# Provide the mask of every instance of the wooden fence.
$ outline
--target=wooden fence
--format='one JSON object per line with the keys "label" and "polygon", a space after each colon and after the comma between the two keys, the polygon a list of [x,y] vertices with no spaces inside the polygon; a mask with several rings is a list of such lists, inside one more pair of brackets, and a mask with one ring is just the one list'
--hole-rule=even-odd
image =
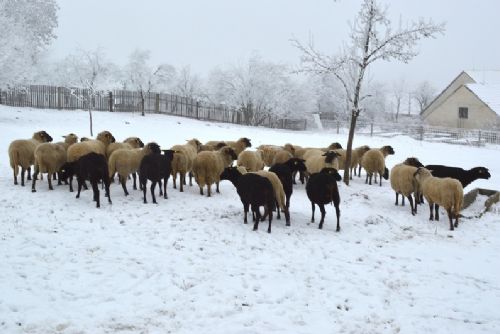
{"label": "wooden fence", "polygon": [[[244,118],[241,111],[225,105],[210,103],[176,95],[163,93],[146,92],[141,96],[140,92],[135,91],[117,90],[100,92],[92,97],[88,89],[72,88],[37,85],[25,86],[0,91],[0,104],[19,107],[72,110],[79,109],[87,109],[90,102],[93,110],[115,112],[141,112],[142,99],[144,99],[144,112],[165,114],[192,118],[202,120],[239,124],[244,124]],[[273,117],[269,116],[261,125],[266,127],[295,130],[304,130],[308,127],[305,119],[298,120]]]}

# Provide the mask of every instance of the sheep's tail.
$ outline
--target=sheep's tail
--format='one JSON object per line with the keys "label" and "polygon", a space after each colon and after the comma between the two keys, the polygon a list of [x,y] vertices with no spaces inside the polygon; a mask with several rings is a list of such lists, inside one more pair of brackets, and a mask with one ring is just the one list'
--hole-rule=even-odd
{"label": "sheep's tail", "polygon": [[10,164],[11,166],[14,170],[14,176],[16,176],[17,177],[19,173],[19,164],[20,166],[19,152],[16,150],[9,150],[9,154]]}
{"label": "sheep's tail", "polygon": [[108,172],[109,178],[113,178],[116,171],[115,165],[116,161],[116,155],[112,154],[109,158],[108,165]]}

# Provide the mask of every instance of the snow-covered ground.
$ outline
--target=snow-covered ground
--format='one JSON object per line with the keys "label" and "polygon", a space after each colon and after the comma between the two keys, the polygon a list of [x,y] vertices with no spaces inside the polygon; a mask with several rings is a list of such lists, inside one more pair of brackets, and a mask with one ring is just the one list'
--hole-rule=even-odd
{"label": "snow-covered ground", "polygon": [[[284,221],[274,220],[272,234],[267,233],[263,223],[258,232],[253,232],[251,224],[243,225],[242,206],[232,184],[226,181],[221,182],[221,193],[209,198],[200,196],[197,186],[187,187],[184,193],[168,188],[169,199],[159,198],[159,204],[142,204],[142,192],[134,191],[126,198],[120,186],[111,185],[112,206],[101,197],[101,209],[96,209],[89,190],[78,199],[63,185],[50,192],[45,181],[37,183],[38,192],[32,194],[29,187],[14,186],[6,148],[13,139],[30,137],[34,131],[44,129],[56,139],[70,132],[89,137],[87,113],[82,111],[33,110],[0,106],[0,146],[5,149],[0,164],[0,333],[406,333],[500,333],[500,204],[481,218],[475,218],[482,208],[478,201],[462,213],[467,217],[455,231],[449,231],[445,211],[439,223],[428,222],[428,206],[420,206],[418,216],[411,216],[409,207],[394,206],[394,193],[386,180],[382,187],[365,185],[364,178],[355,178],[349,186],[339,184],[341,196],[341,232],[336,234],[334,208],[328,206],[324,230],[309,222],[311,211],[303,185],[295,186],[291,202],[292,227],[285,227]],[[145,142],[156,141],[166,148],[191,138],[232,140],[243,136],[250,137],[254,146],[264,143],[282,144],[289,142],[306,146],[325,146],[335,141],[346,144],[347,135],[324,132],[297,132],[211,123],[167,116],[94,112],[94,132],[109,129],[119,141],[135,134]],[[410,156],[416,156],[425,164],[446,164],[469,168],[479,165],[489,167],[492,177],[488,180],[478,180],[466,188],[466,192],[476,187],[500,189],[500,147],[481,148],[422,142],[403,137],[383,138],[357,136],[354,145],[368,144],[374,147],[391,144],[397,153],[387,159],[388,168]]]}

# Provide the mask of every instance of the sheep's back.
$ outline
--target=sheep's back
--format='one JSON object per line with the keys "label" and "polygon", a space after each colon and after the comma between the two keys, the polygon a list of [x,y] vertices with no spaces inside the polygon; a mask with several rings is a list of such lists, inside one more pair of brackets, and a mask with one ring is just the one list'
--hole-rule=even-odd
{"label": "sheep's back", "polygon": [[101,154],[99,155],[105,156],[106,152],[106,147],[102,141],[96,140],[89,140],[82,142],[76,143],[72,145],[68,148],[67,155],[67,161],[72,162],[77,160],[81,157],[91,153]]}
{"label": "sheep's back", "polygon": [[44,173],[53,173],[59,170],[63,166],[66,161],[66,151],[63,143],[42,143],[36,147],[34,154],[35,160],[35,164],[38,165],[39,172]]}
{"label": "sheep's back", "polygon": [[364,169],[368,172],[371,173],[376,172],[383,173],[385,168],[385,160],[383,155],[381,151],[377,149],[370,149],[370,150],[366,152],[363,156],[361,160],[361,164]]}
{"label": "sheep's back", "polygon": [[446,209],[452,208],[457,205],[459,211],[463,201],[463,188],[461,184],[458,180],[451,178],[447,178],[429,177],[423,181],[421,186],[424,197],[430,202],[436,203]]}
{"label": "sheep's back", "polygon": [[237,164],[237,166],[241,166],[245,167],[248,171],[257,171],[263,169],[264,165],[264,163],[262,160],[261,156],[258,152],[254,151],[249,151],[245,150],[238,155]]}
{"label": "sheep's back", "polygon": [[14,167],[14,164],[18,164],[27,169],[29,166],[34,164],[34,152],[36,147],[41,143],[33,139],[19,139],[11,142],[8,149],[11,166]]}

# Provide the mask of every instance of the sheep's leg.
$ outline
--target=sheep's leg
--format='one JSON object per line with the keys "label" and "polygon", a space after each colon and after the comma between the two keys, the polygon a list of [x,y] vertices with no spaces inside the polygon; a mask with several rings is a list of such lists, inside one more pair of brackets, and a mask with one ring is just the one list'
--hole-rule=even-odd
{"label": "sheep's leg", "polygon": [[136,190],[137,190],[136,179],[136,173],[134,173],[136,172],[132,173],[133,185],[133,189]]}
{"label": "sheep's leg", "polygon": [[[243,203],[244,209],[244,224],[247,224],[247,214],[249,210],[249,204],[247,203]],[[252,214],[254,214],[253,211]]]}
{"label": "sheep's leg", "polygon": [[153,203],[157,204],[156,199],[154,192],[155,187],[157,182],[156,181],[152,181],[151,187],[150,187],[152,198]]}
{"label": "sheep's leg", "polygon": [[110,182],[109,179],[106,183],[105,181],[105,195],[108,199],[108,203],[111,204],[112,204],[112,202],[110,196]]}
{"label": "sheep's leg", "polygon": [[162,188],[162,183],[161,178],[158,182],[159,188],[159,196],[163,196],[164,194]]}
{"label": "sheep's leg", "polygon": [[32,181],[32,192],[36,192],[36,176],[38,175],[39,171],[39,167],[36,165],[34,169],[34,177]]}
{"label": "sheep's leg", "polygon": [[[50,174],[49,172],[47,179],[49,187],[49,190],[54,190],[52,184],[52,179],[50,175]],[[33,177],[35,180],[37,175],[37,174],[35,173]],[[36,166],[35,169],[36,171]]]}
{"label": "sheep's leg", "polygon": [[201,185],[199,185],[200,191],[200,195],[204,195],[203,188],[203,186]]}
{"label": "sheep's leg", "polygon": [[395,192],[396,196],[395,205],[397,206],[398,205],[399,193],[397,192]]}
{"label": "sheep's leg", "polygon": [[340,230],[340,211],[339,206],[337,203],[335,206],[337,221],[336,232],[339,232]]}
{"label": "sheep's leg", "polygon": [[291,194],[287,194],[289,195],[286,195],[286,204],[285,204],[287,208],[288,209],[289,209],[290,203]]}
{"label": "sheep's leg", "polygon": [[78,179],[77,177],[78,189],[77,193],[76,198],[79,198],[80,196],[81,191],[83,182],[82,181],[79,177]]}
{"label": "sheep's leg", "polygon": [[458,211],[457,212],[456,211],[454,215],[455,217],[455,222],[454,226],[455,228],[458,227],[458,223],[459,215],[460,215]]}
{"label": "sheep's leg", "polygon": [[[411,195],[411,193],[408,197],[408,198],[410,204],[411,210],[411,214],[414,215],[417,213],[416,206],[417,208],[417,206],[416,202],[414,205],[413,200],[413,199]],[[402,196],[403,198],[404,200],[404,196]]]}
{"label": "sheep's leg", "polygon": [[[265,205],[264,209],[264,213],[262,217],[261,215],[261,221],[265,221],[269,214],[268,208]],[[253,218],[255,222],[255,216],[253,213]],[[260,209],[259,207],[259,211],[260,213]]]}
{"label": "sheep's leg", "polygon": [[142,192],[143,190],[143,203],[146,204],[147,202],[146,195],[147,189],[146,184],[147,186],[147,180],[144,182],[140,182],[143,183]]}
{"label": "sheep's leg", "polygon": [[297,184],[296,181],[296,179],[297,171],[293,171],[292,174],[292,178],[293,184]]}
{"label": "sheep's leg", "polygon": [[324,206],[324,204],[318,204],[319,207],[321,212],[321,219],[319,225],[319,229],[322,229],[323,227],[324,220],[326,213]]}
{"label": "sheep's leg", "polygon": [[361,168],[362,168],[360,164],[358,167],[358,177],[361,177]]}
{"label": "sheep's leg", "polygon": [[454,230],[453,219],[453,215],[451,209],[452,208],[450,208],[446,210],[448,215],[450,227],[451,232],[452,231]]}
{"label": "sheep's leg", "polygon": [[126,177],[119,176],[120,182],[124,191],[125,195],[126,196],[130,195],[129,194],[126,187]]}
{"label": "sheep's leg", "polygon": [[70,176],[69,179],[69,186],[70,192],[71,192],[75,191],[73,189],[72,183],[73,179],[73,176]]}
{"label": "sheep's leg", "polygon": [[219,186],[219,181],[217,181],[216,184],[216,192],[219,193],[220,193]]}
{"label": "sheep's leg", "polygon": [[[192,172],[189,172],[189,186],[192,186],[192,180],[193,176]],[[186,185],[186,181],[184,178],[184,182]]]}
{"label": "sheep's leg", "polygon": [[439,206],[436,202],[434,205],[435,209],[435,220],[438,221],[439,221]]}
{"label": "sheep's leg", "polygon": [[[281,219],[280,211],[280,207],[278,202],[276,199],[275,203],[276,203],[277,219]],[[272,209],[269,210],[272,211]]]}
{"label": "sheep's leg", "polygon": [[[268,233],[271,233],[272,216],[272,209],[270,208],[268,208],[269,214],[268,220],[269,222],[268,229]],[[278,207],[278,211],[279,213],[279,209]],[[289,226],[289,224],[286,225]]]}
{"label": "sheep's leg", "polygon": [[434,204],[430,202],[429,203],[430,215],[429,220],[433,221],[434,219],[434,214],[432,213],[434,213],[433,209],[434,211]]}
{"label": "sheep's leg", "polygon": [[[379,182],[380,180],[379,186],[382,186],[382,173],[378,173],[379,175]],[[375,174],[375,179],[376,179],[376,175],[378,174]],[[376,180],[374,181],[376,182]]]}
{"label": "sheep's leg", "polygon": [[290,226],[290,216],[289,211],[287,207],[285,207],[285,211],[284,212],[285,214],[286,226]]}
{"label": "sheep's leg", "polygon": [[[21,169],[21,186],[22,186],[26,185],[24,183],[25,174],[26,170],[23,166]],[[31,180],[31,178],[28,179]]]}
{"label": "sheep's leg", "polygon": [[100,200],[99,189],[98,185],[97,180],[93,180],[95,181],[91,181],[91,184],[93,192],[93,198],[95,202],[96,200],[96,207],[99,208],[100,206]]}
{"label": "sheep's leg", "polygon": [[[172,175],[173,183],[173,188],[176,189],[177,189],[176,183],[177,173],[178,172],[172,172],[171,175]],[[182,175],[180,174],[181,175],[180,178],[181,182],[180,183],[181,190],[182,188]]]}
{"label": "sheep's leg", "polygon": [[299,174],[299,178],[301,182],[301,184],[304,184],[305,177],[305,173],[301,171]]}
{"label": "sheep's leg", "polygon": [[211,197],[211,185],[209,182],[207,185],[207,197]]}
{"label": "sheep's leg", "polygon": [[365,184],[368,184],[369,176],[368,172],[366,175]]}
{"label": "sheep's leg", "polygon": [[353,171],[351,167],[349,170],[349,179],[352,180],[353,178],[352,177]]}
{"label": "sheep's leg", "polygon": [[32,180],[31,173],[31,167],[29,167],[25,170],[27,170],[27,180]]}
{"label": "sheep's leg", "polygon": [[168,197],[167,192],[167,185],[168,177],[165,177],[163,181],[164,198],[165,199],[169,198]]}
{"label": "sheep's leg", "polygon": [[258,225],[261,217],[259,207],[257,207],[253,204],[252,203],[251,208],[253,213],[255,213],[256,218],[254,224],[253,230],[256,231],[258,230]]}
{"label": "sheep's leg", "polygon": [[312,209],[312,214],[311,223],[314,223],[315,205],[312,201],[311,203]]}

